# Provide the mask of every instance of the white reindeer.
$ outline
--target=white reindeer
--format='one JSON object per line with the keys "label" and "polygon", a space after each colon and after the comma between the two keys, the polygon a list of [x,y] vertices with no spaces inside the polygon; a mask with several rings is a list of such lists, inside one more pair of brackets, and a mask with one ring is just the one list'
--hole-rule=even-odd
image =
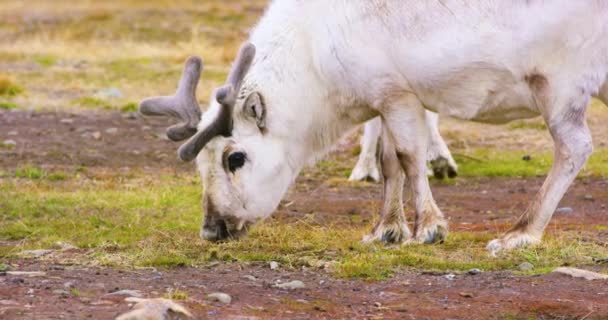
{"label": "white reindeer", "polygon": [[[196,159],[202,177],[205,216],[201,236],[210,240],[238,237],[252,224],[271,215],[290,185],[303,167],[323,155],[342,135],[355,126],[379,115],[387,138],[383,148],[384,202],[380,220],[365,240],[398,243],[439,241],[447,235],[447,222],[433,198],[426,175],[426,155],[429,131],[425,119],[425,109],[463,119],[496,123],[539,115],[543,117],[555,142],[555,160],[546,180],[538,194],[513,228],[487,246],[493,252],[539,242],[558,203],[592,152],[592,140],[584,117],[590,97],[595,96],[608,103],[608,0],[472,0],[468,1],[366,0],[275,0],[271,5],[241,50],[229,75],[227,85],[216,92],[217,101],[212,102],[199,123],[200,111],[194,94],[202,64],[199,58],[188,59],[176,96],[147,99],[141,106],[142,113],[173,115],[185,121],[168,129],[168,136],[175,140],[191,137],[177,152],[184,161]],[[410,232],[403,210],[402,190],[406,175],[415,208],[414,234]]]}
{"label": "white reindeer", "polygon": [[[382,122],[380,116],[366,122],[364,126],[364,132],[361,138],[361,149],[356,166],[351,173],[349,180],[354,181],[368,181],[380,182],[380,171],[378,167],[380,149],[378,148],[382,131]],[[433,174],[437,179],[443,179],[446,175],[451,178],[457,177],[457,165],[439,131],[438,125],[439,117],[436,113],[427,111],[425,116],[429,131],[429,138],[427,154],[427,159],[430,163],[432,168]]]}

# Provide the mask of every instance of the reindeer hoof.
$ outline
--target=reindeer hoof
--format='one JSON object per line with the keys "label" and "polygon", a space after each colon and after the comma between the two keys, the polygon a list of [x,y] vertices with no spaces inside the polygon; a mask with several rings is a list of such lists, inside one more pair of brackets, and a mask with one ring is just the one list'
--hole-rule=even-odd
{"label": "reindeer hoof", "polygon": [[503,237],[490,241],[486,247],[494,257],[499,251],[502,251],[532,245],[540,243],[540,238],[530,235],[526,233],[516,231],[514,232],[510,232],[504,235]]}
{"label": "reindeer hoof", "polygon": [[446,176],[450,178],[454,178],[458,175],[457,171],[457,167],[453,164],[451,164],[449,160],[444,157],[440,156],[440,157],[430,161],[434,177],[438,179],[443,180]]}
{"label": "reindeer hoof", "polygon": [[387,245],[394,245],[406,243],[411,240],[411,232],[406,224],[395,224],[388,226],[382,226],[378,228],[368,235],[364,236],[363,243],[368,244],[374,242],[381,242]]}
{"label": "reindeer hoof", "polygon": [[447,236],[448,232],[448,225],[447,221],[442,218],[437,218],[433,223],[423,226],[417,228],[415,240],[419,243],[423,243],[427,244],[434,243],[443,243]]}

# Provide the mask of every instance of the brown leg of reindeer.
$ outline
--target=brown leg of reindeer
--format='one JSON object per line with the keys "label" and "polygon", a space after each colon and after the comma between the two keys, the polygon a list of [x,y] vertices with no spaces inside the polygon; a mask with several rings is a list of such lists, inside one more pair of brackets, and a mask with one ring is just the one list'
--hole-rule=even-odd
{"label": "brown leg of reindeer", "polygon": [[[549,222],[559,202],[592,152],[592,140],[585,119],[585,113],[590,96],[583,94],[568,96],[551,96],[549,81],[541,76],[536,76],[537,78],[530,80],[531,87],[535,93],[535,100],[540,109],[544,110],[543,115],[553,138],[555,145],[554,162],[548,176],[535,199],[513,227],[503,237],[491,241],[488,245],[488,249],[494,253],[503,250],[540,242],[545,228]],[[551,109],[548,104],[554,101],[563,101],[563,106],[556,105]]]}
{"label": "brown leg of reindeer", "polygon": [[383,191],[384,200],[380,218],[370,234],[364,237],[364,242],[381,241],[387,243],[400,243],[407,242],[412,236],[407,224],[403,208],[403,188],[405,177],[397,156],[393,142],[385,133],[382,137],[382,172],[384,179],[384,193]]}
{"label": "brown leg of reindeer", "polygon": [[407,94],[395,99],[388,101],[381,111],[388,132],[393,139],[398,160],[407,177],[412,194],[412,198],[415,208],[415,231],[414,242],[429,243],[441,241],[447,236],[447,222],[433,199],[428,180],[426,163],[429,132],[425,118],[425,111],[418,99],[413,95]]}

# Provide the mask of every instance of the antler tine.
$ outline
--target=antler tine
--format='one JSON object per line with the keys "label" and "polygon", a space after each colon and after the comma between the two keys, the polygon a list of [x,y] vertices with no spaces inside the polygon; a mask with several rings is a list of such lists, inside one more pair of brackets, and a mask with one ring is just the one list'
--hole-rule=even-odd
{"label": "antler tine", "polygon": [[227,83],[216,91],[216,99],[220,104],[228,106],[233,106],[236,101],[238,93],[240,90],[242,82],[248,71],[252,63],[255,56],[256,50],[254,45],[248,42],[242,45],[228,76]]}
{"label": "antler tine", "polygon": [[219,111],[214,120],[204,129],[198,132],[180,147],[178,151],[178,156],[184,161],[189,161],[193,160],[209,141],[217,136],[230,136],[232,132],[232,111],[243,81],[252,63],[255,56],[255,46],[250,43],[245,43],[241,48],[237,57],[230,71],[226,85],[216,90],[216,99],[220,105]]}
{"label": "antler tine", "polygon": [[167,136],[174,141],[180,141],[189,138],[197,132],[197,126],[201,118],[201,113],[196,96],[196,90],[203,67],[203,61],[198,57],[190,57],[186,61],[182,75],[175,95],[171,96],[155,97],[146,99],[140,103],[140,112],[145,115],[152,116],[170,116],[178,119],[183,122],[172,126],[167,129]]}

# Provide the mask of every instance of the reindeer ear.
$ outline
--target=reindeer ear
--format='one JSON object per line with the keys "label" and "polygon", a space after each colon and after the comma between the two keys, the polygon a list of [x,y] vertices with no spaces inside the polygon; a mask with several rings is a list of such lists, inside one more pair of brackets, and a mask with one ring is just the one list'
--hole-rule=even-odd
{"label": "reindeer ear", "polygon": [[245,101],[244,106],[244,111],[246,115],[255,119],[258,128],[262,129],[266,129],[266,108],[261,95],[257,92],[254,92],[249,95]]}

